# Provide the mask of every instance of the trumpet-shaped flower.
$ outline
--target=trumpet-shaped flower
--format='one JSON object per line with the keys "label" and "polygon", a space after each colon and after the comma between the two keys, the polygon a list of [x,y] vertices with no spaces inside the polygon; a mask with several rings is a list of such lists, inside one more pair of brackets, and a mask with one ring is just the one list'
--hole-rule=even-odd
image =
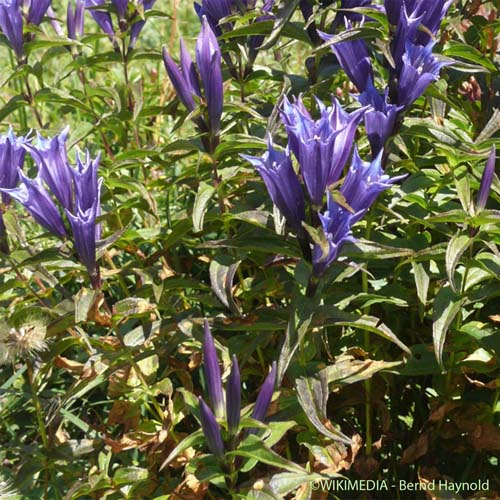
{"label": "trumpet-shaped flower", "polygon": [[[364,91],[369,84],[373,85],[373,70],[368,50],[364,41],[359,39],[336,43],[331,45],[331,49],[335,54],[341,67],[360,92]],[[335,36],[322,32],[318,32],[320,37],[325,41],[331,40]],[[350,28],[350,24],[347,22],[347,28]]]}
{"label": "trumpet-shaped flower", "polygon": [[366,131],[373,156],[377,155],[384,146],[389,138],[393,135],[399,114],[403,107],[389,104],[387,99],[389,89],[382,95],[377,92],[372,83],[366,87],[365,91],[358,96],[358,100],[363,105],[372,107],[365,113],[364,118]]}
{"label": "trumpet-shaped flower", "polygon": [[52,0],[23,0],[24,7],[28,9],[27,20],[30,24],[39,25],[42,21],[47,11],[51,4]]}
{"label": "trumpet-shaped flower", "polygon": [[0,0],[0,27],[15,53],[18,60],[22,59],[24,55],[23,24],[23,19],[21,11],[21,0]]}
{"label": "trumpet-shaped flower", "polygon": [[64,209],[72,210],[74,206],[72,183],[73,178],[67,155],[66,146],[66,142],[69,131],[68,126],[60,134],[50,138],[45,138],[38,133],[37,135],[38,143],[36,146],[30,146],[30,152],[36,163],[39,169],[40,176],[50,189]]}
{"label": "trumpet-shaped flower", "polygon": [[71,39],[76,40],[80,38],[83,34],[84,30],[84,22],[85,4],[84,0],[76,0],[74,7],[71,2],[68,2],[67,13],[67,23],[68,37]]}
{"label": "trumpet-shaped flower", "polygon": [[[138,37],[144,26],[146,21],[141,17],[141,13],[135,12],[132,17],[130,22],[132,23],[130,31],[130,35],[129,50],[134,48],[136,44]],[[156,1],[157,0],[142,0],[138,3],[141,3],[142,9],[145,12],[151,10]]]}
{"label": "trumpet-shaped flower", "polygon": [[353,146],[356,128],[367,108],[359,109],[350,114],[345,112],[338,101],[334,100],[332,106],[327,108],[319,100],[320,120],[314,120],[306,109],[301,99],[297,99],[293,104],[285,98],[283,109],[281,116],[288,134],[290,148],[297,159],[304,182],[310,199],[313,204],[321,207],[326,188],[338,180],[347,161]]}
{"label": "trumpet-shaped flower", "polygon": [[[26,151],[25,149],[26,139],[23,137],[16,137],[11,127],[6,135],[0,135],[0,188],[7,189],[14,189],[17,185],[19,181],[19,172],[23,165]],[[10,196],[6,193],[2,192],[1,199],[6,206],[10,201]]]}
{"label": "trumpet-shaped flower", "polygon": [[[198,73],[182,41],[180,53],[180,67],[177,66],[165,49],[163,51],[164,62],[166,70],[179,98],[190,111],[194,111],[197,106],[194,96],[201,97],[201,86],[203,90],[203,95],[208,111],[208,126],[210,131],[215,134],[219,132],[223,103],[223,85],[221,65],[221,52],[216,38],[208,23],[207,18],[204,16],[202,27],[196,45],[196,60]],[[202,127],[207,127],[205,123],[201,121]]]}
{"label": "trumpet-shaped flower", "polygon": [[420,45],[426,45],[430,40],[429,33],[436,34],[442,21],[453,1],[454,0],[385,0],[384,5],[387,16],[390,23],[395,26],[401,24],[401,18],[406,14],[414,18],[420,18],[420,22],[425,28],[425,30],[420,30],[414,34],[415,38],[409,41],[418,43]]}
{"label": "trumpet-shaped flower", "polygon": [[495,171],[496,155],[496,149],[494,145],[493,145],[490,152],[481,180],[480,188],[477,197],[475,207],[476,212],[480,212],[485,208],[490,191]]}
{"label": "trumpet-shaped flower", "polygon": [[305,218],[304,193],[296,174],[293,168],[288,149],[283,153],[275,150],[270,140],[267,150],[262,157],[256,157],[245,155],[241,155],[255,166],[265,182],[267,189],[272,200],[280,212],[285,218],[289,225],[297,230],[301,227],[301,223]]}
{"label": "trumpet-shaped flower", "polygon": [[43,180],[39,174],[34,180],[29,178],[19,171],[21,183],[19,187],[12,189],[2,189],[2,191],[24,206],[37,222],[53,234],[62,239],[64,239],[67,235],[61,215],[57,207],[45,188],[43,184]]}
{"label": "trumpet-shaped flower", "polygon": [[450,61],[442,60],[432,54],[432,49],[436,42],[432,41],[425,46],[411,44],[407,43],[405,52],[402,57],[402,65],[397,84],[397,105],[407,108],[418,98],[425,92],[430,83],[438,79],[440,70],[445,66],[450,65]]}
{"label": "trumpet-shaped flower", "polygon": [[205,17],[202,22],[202,28],[196,44],[196,61],[205,95],[205,99],[207,103],[210,130],[214,132],[218,132],[220,127],[220,119],[222,114],[223,104],[223,91],[221,61],[221,52],[217,40]]}
{"label": "trumpet-shaped flower", "polygon": [[271,401],[276,381],[276,362],[274,361],[272,365],[271,369],[264,382],[261,388],[254,407],[252,414],[252,418],[259,421],[263,421],[267,414]]}
{"label": "trumpet-shaped flower", "polygon": [[96,22],[104,33],[112,37],[116,35],[110,13],[107,11],[98,8],[105,4],[105,0],[85,0],[85,6],[89,11],[91,15]]}
{"label": "trumpet-shaped flower", "polygon": [[96,288],[100,288],[100,274],[96,259],[96,237],[100,232],[97,228],[96,219],[100,210],[100,193],[101,179],[98,183],[97,188],[97,195],[91,207],[85,208],[84,203],[77,197],[76,205],[74,213],[66,209],[65,212],[72,230],[74,246],[81,262],[86,268],[92,284]]}
{"label": "trumpet-shaped flower", "polygon": [[314,246],[312,255],[313,259],[313,272],[315,276],[320,277],[337,258],[342,247],[347,242],[354,242],[355,240],[352,234],[352,214],[345,208],[336,203],[331,194],[328,194],[327,201],[327,209],[323,214],[319,214],[321,224],[324,238],[322,242],[317,242]]}
{"label": "trumpet-shaped flower", "polygon": [[381,192],[388,188],[394,183],[401,179],[405,176],[391,178],[383,172],[381,165],[382,149],[372,162],[365,162],[361,160],[355,147],[351,166],[339,192],[345,200],[345,204],[339,204],[330,193],[328,196],[327,211],[319,215],[324,235],[323,241],[316,244],[313,250],[313,271],[316,276],[321,276],[338,256],[343,244],[355,241],[351,229],[352,225],[361,219]]}

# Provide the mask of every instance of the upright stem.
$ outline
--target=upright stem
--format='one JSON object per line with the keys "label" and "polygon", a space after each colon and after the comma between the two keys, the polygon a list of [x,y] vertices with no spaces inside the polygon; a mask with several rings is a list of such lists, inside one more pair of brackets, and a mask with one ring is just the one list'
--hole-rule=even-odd
{"label": "upright stem", "polygon": [[36,118],[38,124],[41,129],[45,128],[44,127],[42,118],[34,102],[34,98],[29,82],[28,76],[26,76],[25,79],[25,83],[28,100],[29,104],[33,111]]}
{"label": "upright stem", "polygon": [[[365,418],[366,440],[366,456],[372,456],[372,445],[373,441],[372,432],[372,411],[371,392],[372,386],[370,377],[364,381],[365,393]],[[367,218],[367,224],[365,236],[367,240],[370,239],[373,220],[372,213],[371,211]],[[370,337],[370,333],[367,331],[364,332],[364,350],[369,353],[371,348]],[[362,272],[362,290],[365,295],[368,291],[368,276],[366,272]],[[369,306],[364,311],[365,315],[369,313]]]}
{"label": "upright stem", "polygon": [[[38,395],[38,390],[39,390],[36,377],[31,360],[27,360],[27,372],[31,390],[33,403],[35,411],[38,429],[42,442],[44,448],[47,453],[50,451],[49,441],[46,430],[42,407]],[[53,493],[56,499],[60,499],[61,497],[56,485],[56,478],[53,466],[50,461],[46,459],[45,467],[49,474],[53,487]],[[47,487],[47,483],[46,481],[45,499],[49,499]]]}

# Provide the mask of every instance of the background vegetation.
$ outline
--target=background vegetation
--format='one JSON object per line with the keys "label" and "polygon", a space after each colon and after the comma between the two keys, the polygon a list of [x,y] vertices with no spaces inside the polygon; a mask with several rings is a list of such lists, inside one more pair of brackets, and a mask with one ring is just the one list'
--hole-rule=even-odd
{"label": "background vegetation", "polygon": [[[224,61],[224,108],[220,143],[210,156],[164,70],[161,46],[176,59],[181,34],[192,55],[200,24],[190,2],[157,0],[133,52],[123,59],[87,12],[84,36],[68,48],[69,40],[56,35],[48,19],[33,30],[26,64],[18,65],[4,37],[1,49],[0,117],[4,134],[10,125],[18,136],[36,130],[51,138],[69,125],[69,156],[88,147],[92,157],[101,152],[99,175],[105,179],[101,194],[103,241],[98,249],[103,288],[94,291],[70,241],[62,242],[47,233],[18,204],[3,208],[11,252],[0,257],[0,310],[4,363],[0,368],[0,473],[18,498],[45,499],[358,498],[425,498],[425,492],[324,492],[311,489],[316,479],[340,474],[347,478],[420,482],[489,480],[489,490],[478,494],[434,491],[428,498],[497,498],[500,445],[499,224],[500,184],[495,176],[486,210],[476,214],[472,209],[490,147],[498,142],[499,114],[498,2],[460,1],[453,3],[442,25],[435,50],[455,60],[413,105],[391,146],[386,172],[407,177],[387,190],[353,230],[359,242],[346,245],[313,297],[306,295],[310,269],[295,238],[281,224],[259,174],[240,154],[262,155],[269,131],[277,144],[285,145],[285,132],[278,119],[283,95],[302,96],[312,109],[314,95],[327,104],[333,92],[346,107],[356,107],[353,90],[330,49],[310,41],[296,0],[274,7],[274,21],[254,27],[252,14],[235,20],[239,37],[264,32],[266,44],[246,78],[234,78]],[[201,355],[204,317],[209,319],[225,380],[235,353],[241,369],[243,406],[252,405],[273,361],[279,361],[283,376],[274,393],[265,430],[244,440],[230,460],[239,471],[235,482],[214,458],[200,430],[198,396],[207,394]],[[366,22],[359,33],[380,56],[389,37],[383,15]],[[314,6],[317,27],[327,32],[338,7],[336,3]],[[238,61],[243,41],[227,34],[223,49]],[[362,158],[369,157],[369,144],[361,126],[356,140]],[[64,21],[67,1],[53,1],[56,15]],[[28,158],[24,171],[32,175],[36,168]],[[442,367],[435,351],[442,344]],[[379,57],[374,64],[382,75],[384,71]],[[221,180],[214,187],[214,165]]]}

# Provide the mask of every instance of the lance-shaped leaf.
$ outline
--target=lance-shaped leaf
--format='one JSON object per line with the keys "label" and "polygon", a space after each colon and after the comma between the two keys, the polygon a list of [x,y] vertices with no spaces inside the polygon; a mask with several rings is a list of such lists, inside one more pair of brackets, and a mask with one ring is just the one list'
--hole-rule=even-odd
{"label": "lance-shaped leaf", "polygon": [[433,339],[436,358],[441,368],[444,369],[443,356],[443,351],[447,333],[450,326],[455,317],[460,311],[462,306],[466,299],[458,295],[449,287],[442,287],[439,291],[434,300],[433,321]]}
{"label": "lance-shaped leaf", "polygon": [[307,378],[303,377],[296,380],[296,388],[299,402],[303,409],[307,417],[315,428],[322,434],[331,439],[342,442],[349,445],[352,444],[352,440],[342,433],[331,427],[326,427],[325,422],[327,422],[326,412],[326,408],[329,392],[328,387],[328,383],[325,377],[311,377]]}

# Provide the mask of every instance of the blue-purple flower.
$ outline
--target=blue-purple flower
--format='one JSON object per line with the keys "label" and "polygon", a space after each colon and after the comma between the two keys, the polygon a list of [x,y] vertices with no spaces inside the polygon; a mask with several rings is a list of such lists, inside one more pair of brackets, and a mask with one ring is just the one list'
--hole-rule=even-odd
{"label": "blue-purple flower", "polygon": [[213,413],[210,408],[205,402],[201,396],[199,397],[200,411],[200,419],[204,436],[209,447],[212,452],[217,458],[222,459],[224,455],[224,445],[221,432],[221,429]]}
{"label": "blue-purple flower", "polygon": [[382,149],[372,162],[365,162],[361,160],[355,147],[350,169],[340,189],[340,195],[344,198],[345,204],[337,202],[332,194],[328,195],[327,209],[323,214],[319,214],[323,232],[323,241],[316,243],[313,250],[313,271],[316,276],[321,276],[338,256],[343,244],[355,241],[351,229],[352,225],[362,218],[381,192],[388,188],[394,183],[401,179],[405,176],[391,178],[383,172],[381,165]]}
{"label": "blue-purple flower", "polygon": [[15,53],[18,60],[21,60],[24,56],[23,20],[23,17],[21,11],[21,0],[0,0],[0,27],[3,33],[8,40]]}
{"label": "blue-purple flower", "polygon": [[[9,190],[16,188],[19,181],[19,172],[23,165],[26,151],[25,148],[26,139],[23,137],[16,137],[12,129],[10,128],[6,134],[0,136],[0,190],[5,189]],[[11,199],[8,193],[2,191],[0,199],[0,252],[7,254],[9,253],[9,248],[6,231],[3,218],[3,213],[5,206],[9,204]]]}
{"label": "blue-purple flower", "polygon": [[496,153],[496,149],[494,145],[493,145],[490,151],[488,158],[481,180],[480,188],[478,193],[475,205],[475,209],[476,213],[482,211],[486,206],[487,200],[490,192],[493,179],[495,173]]}
{"label": "blue-purple flower", "polygon": [[215,413],[218,418],[222,418],[224,414],[224,399],[221,374],[214,342],[207,319],[204,323],[203,358],[203,363],[205,378],[211,403]]}
{"label": "blue-purple flower", "polygon": [[91,15],[99,26],[103,32],[112,37],[116,35],[110,13],[107,11],[98,8],[105,4],[105,0],[85,0],[85,6],[89,11]]}
{"label": "blue-purple flower", "polygon": [[33,179],[28,178],[20,170],[19,173],[21,183],[17,188],[1,190],[7,194],[26,208],[26,209],[39,224],[56,236],[62,239],[66,238],[67,234],[61,215],[56,205],[43,185],[43,180],[40,175]]}
{"label": "blue-purple flower", "polygon": [[[223,104],[223,83],[221,65],[221,52],[216,38],[205,17],[202,24],[202,28],[198,37],[196,47],[196,57],[197,71],[181,39],[180,66],[177,66],[164,47],[163,54],[166,70],[179,98],[190,112],[197,108],[197,98],[203,98],[206,103],[208,112],[208,122],[198,122],[201,126],[215,135],[219,133]],[[200,91],[203,87],[203,95]]]}
{"label": "blue-purple flower", "polygon": [[[205,16],[214,33],[218,36],[222,35],[222,28],[220,24],[221,20],[237,12],[237,8],[233,0],[201,0],[201,4],[195,2],[194,5],[195,10],[202,23]],[[232,24],[227,27],[232,28]]]}
{"label": "blue-purple flower", "polygon": [[385,145],[390,137],[394,134],[398,118],[403,106],[398,106],[388,103],[388,95],[389,89],[383,94],[378,93],[371,81],[364,91],[358,97],[359,102],[364,106],[372,107],[366,111],[364,116],[365,128],[374,158]]}
{"label": "blue-purple flower", "polygon": [[[360,39],[354,39],[336,43],[331,45],[331,49],[335,54],[341,67],[360,92],[364,91],[369,84],[373,85],[373,70],[368,50],[364,41]],[[320,37],[325,41],[331,40],[335,36],[322,32],[318,32]],[[350,28],[350,24],[347,24],[347,28]]]}
{"label": "blue-purple flower", "polygon": [[[224,444],[220,426],[216,418],[226,419],[229,438],[233,438],[238,434],[241,414],[241,384],[239,367],[236,356],[232,356],[232,365],[224,396],[221,373],[218,363],[214,341],[207,320],[204,321],[203,359],[205,378],[213,410],[199,397],[200,409],[200,418],[203,432],[208,445],[213,454],[220,459],[224,456]],[[252,419],[264,421],[271,402],[276,380],[276,365],[274,361],[272,367],[259,392],[252,414]],[[224,408],[224,398],[226,403]]]}
{"label": "blue-purple flower", "polygon": [[144,12],[151,10],[156,0],[141,0],[141,4],[143,12],[134,12],[130,20],[131,24],[130,35],[129,50],[133,49],[135,46],[140,33],[145,25]]}
{"label": "blue-purple flower", "polygon": [[352,149],[357,125],[362,118],[366,108],[359,109],[350,114],[346,113],[342,108],[339,102],[334,99],[333,106],[325,107],[322,102],[317,101],[320,113],[320,120],[314,120],[299,97],[293,104],[285,97],[281,118],[287,131],[289,142],[289,147],[297,159],[302,177],[312,204],[319,207],[323,205],[323,198],[327,187],[338,181]]}
{"label": "blue-purple flower", "polygon": [[68,2],[67,13],[67,23],[68,37],[73,40],[77,40],[83,35],[84,29],[84,22],[85,4],[84,0],[76,0],[73,8],[72,1]]}
{"label": "blue-purple flower", "polygon": [[73,189],[73,182],[72,170],[69,164],[66,148],[66,142],[70,127],[66,127],[60,134],[50,138],[45,138],[37,133],[38,145],[30,147],[30,153],[33,157],[38,167],[40,176],[50,189],[64,209],[72,210],[74,208]]}
{"label": "blue-purple flower", "polygon": [[[6,134],[0,136],[0,189],[14,189],[19,182],[19,172],[23,166],[26,152],[25,145],[27,141],[25,137],[17,137],[11,127]],[[2,192],[1,200],[4,205],[10,204],[10,196],[6,193]]]}
{"label": "blue-purple flower", "polygon": [[100,194],[102,179],[98,179],[99,156],[93,160],[87,152],[83,161],[78,154],[75,168],[69,164],[66,147],[68,129],[64,129],[59,135],[49,139],[44,138],[38,133],[38,144],[34,146],[23,142],[22,146],[30,153],[38,167],[38,175],[33,179],[27,178],[18,167],[21,184],[18,188],[1,190],[3,195],[10,196],[24,206],[37,222],[59,238],[64,239],[69,235],[65,226],[59,209],[51,195],[58,201],[69,222],[74,246],[80,260],[87,270],[92,284],[96,289],[101,286],[99,270],[96,258],[96,243],[101,237],[101,228],[96,219],[100,216]]}
{"label": "blue-purple flower", "polygon": [[420,30],[413,34],[414,39],[408,39],[408,41],[414,42],[420,45],[426,45],[431,39],[428,33],[436,34],[442,21],[453,1],[454,0],[385,0],[384,5],[387,16],[390,23],[395,26],[400,25],[402,16],[406,15],[415,18],[420,18],[420,22],[425,28],[425,30]]}
{"label": "blue-purple flower", "polygon": [[430,84],[438,79],[441,68],[451,64],[451,61],[441,60],[431,52],[436,42],[432,41],[424,46],[407,43],[405,52],[402,57],[402,64],[400,73],[397,82],[397,92],[395,104],[407,108],[418,98],[422,95]]}
{"label": "blue-purple flower", "polygon": [[296,230],[300,229],[302,221],[305,220],[305,214],[304,193],[293,167],[288,149],[284,152],[277,151],[269,139],[267,150],[262,157],[256,157],[245,155],[241,155],[255,166],[265,182],[268,192],[273,202],[281,213],[285,218],[288,224]]}
{"label": "blue-purple flower", "polygon": [[48,9],[51,4],[52,0],[23,0],[24,8],[27,9],[27,22],[35,25],[39,25],[42,21]]}
{"label": "blue-purple flower", "polygon": [[[132,50],[135,46],[138,37],[145,23],[144,16],[145,11],[151,10],[156,0],[140,0],[136,3],[141,7],[139,9],[135,8],[131,9],[129,8],[131,4],[130,0],[110,0],[118,17],[118,24],[119,30],[123,33],[130,29],[130,37],[128,50]],[[106,4],[105,0],[85,0],[85,5],[103,32],[111,37],[116,48],[118,48],[116,41],[116,32],[110,12],[104,8]]]}
{"label": "blue-purple flower", "polygon": [[319,215],[323,233],[322,241],[315,243],[312,254],[313,264],[313,275],[319,278],[337,258],[342,247],[347,242],[351,242],[356,241],[352,235],[351,227],[353,223],[352,218],[352,214],[345,208],[335,202],[332,195],[328,193],[327,202],[327,210]]}

